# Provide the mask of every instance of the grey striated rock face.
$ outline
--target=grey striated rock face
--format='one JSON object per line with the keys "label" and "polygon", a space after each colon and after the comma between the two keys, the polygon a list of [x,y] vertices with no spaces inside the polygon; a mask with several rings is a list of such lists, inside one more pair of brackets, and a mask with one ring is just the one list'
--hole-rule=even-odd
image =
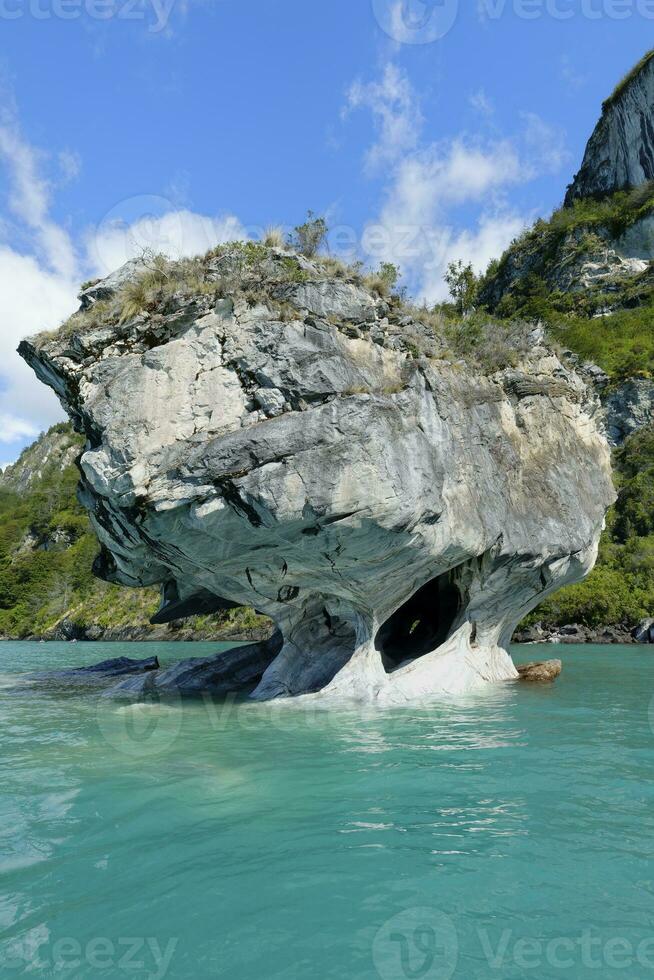
{"label": "grey striated rock face", "polygon": [[[168,299],[165,308],[77,335],[24,342],[20,351],[42,379],[54,389],[89,442],[81,459],[81,493],[104,549],[96,569],[105,578],[128,585],[162,584],[165,606],[192,611],[210,595],[220,602],[252,605],[275,620],[284,642],[270,663],[260,650],[254,697],[265,699],[319,693],[322,698],[356,698],[400,702],[427,694],[455,693],[518,676],[506,648],[516,624],[549,593],[584,576],[594,563],[605,511],[614,498],[607,444],[595,425],[585,382],[547,349],[537,331],[523,362],[487,378],[461,362],[411,355],[416,335],[435,356],[439,345],[433,334],[355,282],[323,278],[303,259],[303,282],[271,286],[260,301],[237,290],[219,299],[206,294]],[[259,274],[269,276],[289,258],[271,250]],[[218,277],[229,255],[209,270]],[[238,676],[255,677],[241,661]]]}
{"label": "grey striated rock face", "polygon": [[565,204],[570,206],[575,199],[593,196],[602,196],[627,188],[635,187],[654,179],[654,58],[651,52],[610,100],[605,103],[602,115],[588,144],[581,169],[568,189]]}
{"label": "grey striated rock face", "polygon": [[604,399],[605,425],[610,443],[615,446],[621,445],[627,438],[638,430],[654,423],[654,381],[643,378],[634,378],[626,381],[610,392]]}

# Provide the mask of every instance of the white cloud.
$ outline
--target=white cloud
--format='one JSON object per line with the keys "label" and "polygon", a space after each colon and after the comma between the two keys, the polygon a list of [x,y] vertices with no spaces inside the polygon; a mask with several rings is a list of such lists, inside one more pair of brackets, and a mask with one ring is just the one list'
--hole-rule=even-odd
{"label": "white cloud", "polygon": [[345,113],[366,107],[372,113],[378,139],[369,149],[366,155],[366,166],[371,171],[393,162],[417,146],[423,122],[422,114],[407,76],[395,64],[390,63],[385,66],[381,80],[363,84],[360,80],[353,83],[348,92]]}
{"label": "white cloud", "polygon": [[[369,224],[363,247],[372,239],[379,243],[374,256],[375,261],[393,261],[400,267],[412,292],[431,303],[448,295],[442,278],[449,261],[461,258],[472,263],[481,272],[494,256],[499,254],[524,226],[525,220],[502,204],[502,192],[509,186],[522,180],[522,164],[515,147],[507,140],[489,143],[483,148],[457,138],[451,142],[434,145],[401,161],[397,166],[390,181],[377,219]],[[458,227],[449,213],[460,205],[480,204],[480,209],[473,227]]]}
{"label": "white cloud", "polygon": [[469,102],[472,108],[484,116],[490,117],[495,110],[492,102],[483,88],[480,88],[478,91],[470,95]]}
{"label": "white cloud", "polygon": [[[519,234],[531,216],[521,214],[505,203],[508,190],[544,174],[557,172],[568,158],[563,134],[532,113],[523,113],[519,132],[512,139],[462,133],[437,142],[408,141],[404,146],[392,136],[396,128],[386,126],[386,106],[392,104],[391,114],[409,120],[419,113],[417,99],[406,75],[386,65],[380,81],[364,85],[358,82],[355,91],[357,104],[369,108],[378,123],[378,139],[370,149],[374,159],[384,158],[389,164],[384,196],[376,219],[369,222],[364,233],[363,249],[370,262],[391,261],[397,263],[411,292],[431,303],[448,295],[443,279],[448,262],[458,259],[472,262],[479,273]],[[490,115],[493,109],[483,90],[470,97],[471,104],[483,114]],[[383,94],[389,91],[401,91],[401,100],[392,101]]]}
{"label": "white cloud", "polygon": [[14,418],[14,425],[6,427],[2,441],[9,442],[34,433],[64,416],[53,393],[39,383],[33,373],[15,352],[19,341],[25,336],[41,330],[54,328],[76,308],[76,288],[73,281],[45,268],[35,256],[23,255],[4,245],[0,250],[0,395],[0,419]]}
{"label": "white cloud", "polygon": [[139,256],[145,248],[164,253],[172,258],[179,258],[203,254],[216,245],[228,241],[247,237],[246,231],[238,219],[230,215],[210,217],[183,209],[167,211],[157,216],[145,215],[129,223],[116,217],[87,232],[85,242],[87,255],[94,274],[98,276],[106,275],[130,259]]}
{"label": "white cloud", "polygon": [[5,413],[0,413],[0,442],[5,443],[11,443],[24,438],[32,438],[36,436],[39,430],[33,425],[24,420],[12,415]]}
{"label": "white cloud", "polygon": [[79,176],[81,169],[81,159],[78,153],[68,150],[59,151],[58,158],[61,179],[64,184],[72,181]]}
{"label": "white cloud", "polygon": [[[117,218],[118,207],[98,227],[83,234],[79,249],[74,249],[69,232],[51,217],[53,186],[44,176],[46,159],[23,138],[14,118],[0,118],[0,169],[3,165],[9,179],[7,199],[0,204],[6,211],[0,217],[0,442],[9,446],[4,455],[17,454],[24,443],[64,415],[53,393],[39,382],[15,351],[21,339],[42,330],[55,328],[78,307],[77,294],[80,282],[90,276],[104,276],[149,246],[176,257],[202,253],[221,241],[246,237],[242,225],[234,216],[209,217],[186,210],[177,210],[165,198],[135,198],[126,203],[129,221]],[[68,151],[56,158],[60,178],[73,179],[79,169],[79,159]],[[152,218],[150,203],[158,201],[158,213]]]}
{"label": "white cloud", "polygon": [[[76,307],[75,271],[78,263],[68,234],[50,218],[50,188],[41,171],[42,158],[23,138],[14,119],[5,114],[0,123],[0,164],[4,165],[8,178],[8,195],[5,205],[13,219],[2,217],[0,231],[5,241],[0,247],[0,442],[16,444],[37,434],[40,429],[62,417],[62,412],[54,395],[42,386],[15,352],[18,342],[27,334],[54,327]],[[21,251],[8,243],[15,235],[20,241]]]}
{"label": "white cloud", "polygon": [[444,230],[441,251],[434,256],[435,261],[425,264],[419,299],[430,304],[448,299],[448,291],[443,279],[443,273],[449,263],[463,258],[466,262],[470,262],[479,274],[486,269],[490,261],[501,254],[507,246],[525,228],[525,219],[517,213],[508,211],[494,214],[486,213],[481,215],[475,228],[460,230],[450,227]]}
{"label": "white cloud", "polygon": [[50,200],[50,187],[39,171],[38,154],[22,137],[15,123],[10,120],[0,124],[0,158],[4,163],[9,176],[10,186],[9,208],[18,220],[32,232],[35,244],[39,250],[46,265],[64,277],[73,276],[76,265],[75,254],[68,234],[49,218]]}

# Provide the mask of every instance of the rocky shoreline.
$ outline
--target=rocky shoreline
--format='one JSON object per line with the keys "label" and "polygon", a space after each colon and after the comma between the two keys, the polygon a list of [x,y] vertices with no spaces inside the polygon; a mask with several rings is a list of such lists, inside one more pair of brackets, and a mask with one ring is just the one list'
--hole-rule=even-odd
{"label": "rocky shoreline", "polygon": [[577,624],[573,624],[551,628],[538,624],[517,631],[513,637],[513,644],[595,644],[599,645],[624,644],[654,644],[654,618],[642,621],[636,628],[630,628],[623,624],[603,626],[592,628]]}
{"label": "rocky shoreline", "polygon": [[273,631],[272,625],[256,629],[237,630],[203,629],[179,622],[157,626],[135,626],[123,625],[107,628],[96,625],[80,626],[69,620],[64,620],[53,629],[43,634],[34,634],[20,637],[0,636],[0,641],[71,642],[211,642],[257,643],[269,639]]}

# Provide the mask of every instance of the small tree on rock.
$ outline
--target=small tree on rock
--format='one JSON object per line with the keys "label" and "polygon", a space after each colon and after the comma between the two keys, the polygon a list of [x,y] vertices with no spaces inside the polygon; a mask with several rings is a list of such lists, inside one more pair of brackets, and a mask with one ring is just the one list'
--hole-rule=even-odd
{"label": "small tree on rock", "polygon": [[462,317],[474,309],[478,292],[479,282],[471,263],[464,264],[461,260],[449,264],[444,277],[452,298]]}
{"label": "small tree on rock", "polygon": [[380,267],[378,273],[379,278],[385,283],[389,291],[391,291],[396,287],[399,278],[400,272],[397,266],[390,262],[383,262]]}
{"label": "small tree on rock", "polygon": [[314,257],[326,240],[328,229],[327,223],[324,217],[315,215],[310,209],[307,213],[307,221],[295,227],[294,231],[289,237],[289,245],[308,258]]}

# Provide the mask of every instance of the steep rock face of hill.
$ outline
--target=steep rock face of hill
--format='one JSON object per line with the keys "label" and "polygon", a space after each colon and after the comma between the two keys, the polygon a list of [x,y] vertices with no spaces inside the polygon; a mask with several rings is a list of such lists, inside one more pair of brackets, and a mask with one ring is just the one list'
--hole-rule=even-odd
{"label": "steep rock face of hill", "polygon": [[526,353],[489,376],[447,355],[435,332],[356,279],[280,249],[235,245],[216,250],[201,261],[130,274],[115,291],[107,286],[62,333],[25,342],[20,351],[44,382],[51,385],[86,438],[81,494],[104,550],[96,571],[107,579],[127,585],[161,585],[163,602],[158,621],[235,603],[253,606],[272,618],[283,636],[283,647],[260,678],[253,696],[264,699],[320,692],[324,696],[400,701],[431,693],[457,692],[517,676],[506,648],[518,620],[559,586],[582,578],[593,565],[606,508],[613,499],[608,446],[594,424],[587,386],[533,334]]}
{"label": "steep rock face of hill", "polygon": [[68,467],[72,466],[81,449],[81,440],[72,431],[69,423],[63,423],[53,426],[47,433],[42,433],[37,440],[23,451],[16,463],[5,468],[0,475],[0,490],[18,494],[24,494],[34,490],[47,474],[56,479],[57,474],[62,474]]}
{"label": "steep rock face of hill", "polygon": [[564,207],[555,212],[548,221],[540,220],[511,245],[499,263],[492,264],[482,286],[482,301],[492,309],[506,310],[509,297],[525,298],[539,284],[557,297],[559,307],[571,309],[560,301],[561,294],[584,298],[584,311],[593,314],[605,314],[623,305],[633,305],[650,294],[653,286],[650,264],[654,257],[654,51],[647,54],[633,69],[604,104],[601,117],[589,142],[581,169],[568,189]]}
{"label": "steep rock face of hill", "polygon": [[654,52],[650,52],[636,65],[604,105],[602,115],[588,146],[582,167],[568,191],[565,204],[546,221],[540,220],[509,247],[498,263],[491,264],[480,288],[481,301],[496,314],[543,320],[557,341],[597,363],[606,371],[600,389],[604,405],[606,430],[613,445],[621,445],[629,435],[652,422],[654,401],[654,349],[651,326],[654,321]]}
{"label": "steep rock face of hill", "polygon": [[610,195],[617,191],[635,187],[654,179],[654,51],[648,53],[620,84],[614,93],[604,104],[602,115],[589,141],[581,168],[567,192],[566,205],[570,205],[577,199]]}

